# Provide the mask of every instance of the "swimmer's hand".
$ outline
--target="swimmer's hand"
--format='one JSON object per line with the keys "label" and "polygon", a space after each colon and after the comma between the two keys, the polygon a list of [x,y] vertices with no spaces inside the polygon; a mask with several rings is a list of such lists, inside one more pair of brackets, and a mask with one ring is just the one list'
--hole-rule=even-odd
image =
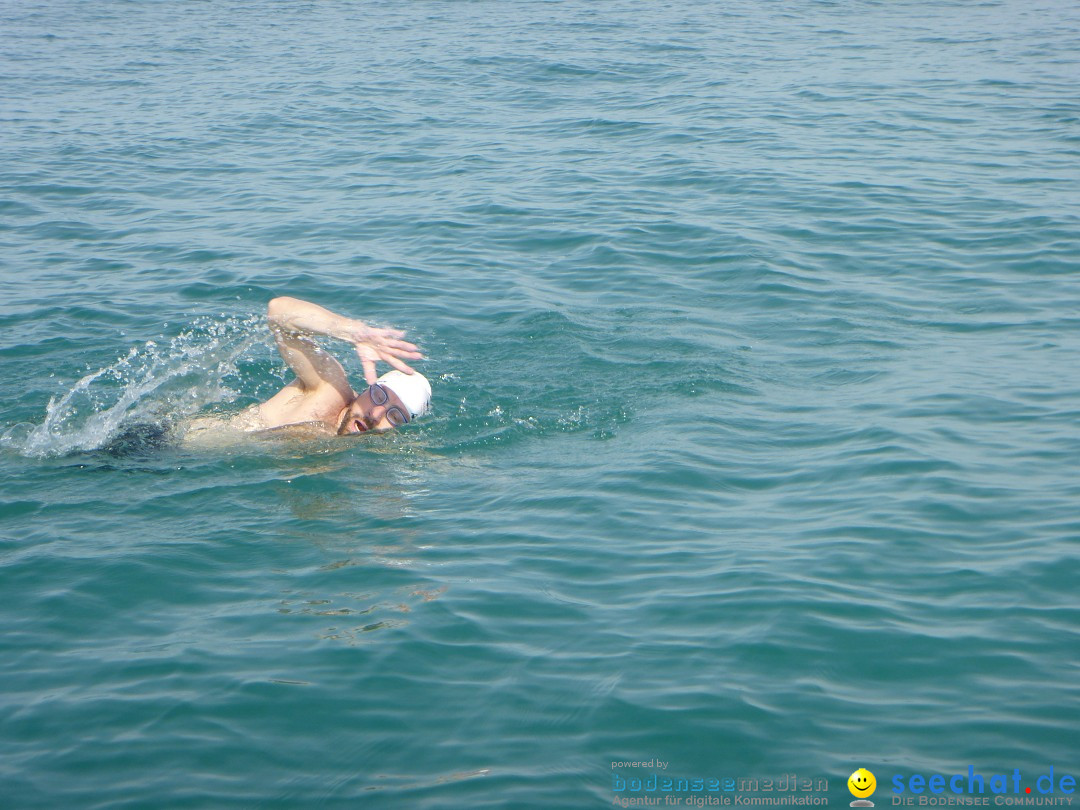
{"label": "swimmer's hand", "polygon": [[380,360],[408,375],[416,372],[401,359],[424,359],[416,345],[402,339],[405,333],[399,329],[371,327],[356,320],[352,320],[348,339],[353,344],[362,364],[366,382],[370,385],[377,381],[376,364]]}

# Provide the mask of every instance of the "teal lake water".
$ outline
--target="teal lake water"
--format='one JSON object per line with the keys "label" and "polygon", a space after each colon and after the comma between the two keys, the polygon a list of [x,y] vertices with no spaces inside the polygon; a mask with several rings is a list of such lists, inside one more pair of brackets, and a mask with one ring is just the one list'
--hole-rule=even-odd
{"label": "teal lake water", "polygon": [[[624,2],[200,2],[0,0],[0,675],[0,808],[583,808],[612,806],[619,781],[657,772],[611,763],[659,758],[672,778],[827,778],[829,807],[848,807],[847,775],[862,765],[878,775],[877,807],[889,806],[892,775],[965,773],[1080,774],[1080,6],[1070,2]],[[242,409],[290,380],[263,324],[267,301],[284,293],[404,330],[425,349],[435,411],[395,435],[336,441],[257,440],[218,450],[116,448],[125,423]]]}

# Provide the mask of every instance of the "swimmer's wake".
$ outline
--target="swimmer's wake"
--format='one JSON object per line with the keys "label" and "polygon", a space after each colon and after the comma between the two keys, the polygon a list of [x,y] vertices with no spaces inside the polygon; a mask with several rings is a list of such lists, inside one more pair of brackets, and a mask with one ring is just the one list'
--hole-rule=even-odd
{"label": "swimmer's wake", "polygon": [[42,424],[17,426],[6,433],[2,441],[25,455],[43,457],[107,448],[133,421],[161,425],[192,415],[210,403],[233,400],[238,395],[226,382],[239,374],[234,362],[256,344],[266,342],[259,318],[234,318],[223,321],[203,320],[170,340],[164,348],[152,340],[130,351],[110,365],[84,376],[64,395],[50,398]]}

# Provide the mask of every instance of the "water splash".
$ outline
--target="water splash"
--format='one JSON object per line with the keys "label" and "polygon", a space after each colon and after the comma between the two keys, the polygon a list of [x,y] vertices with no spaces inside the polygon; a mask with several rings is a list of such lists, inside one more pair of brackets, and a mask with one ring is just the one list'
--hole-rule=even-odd
{"label": "water splash", "polygon": [[191,415],[211,403],[234,400],[238,393],[228,384],[241,376],[235,362],[256,344],[265,341],[266,335],[261,318],[199,319],[163,346],[152,340],[134,348],[111,364],[83,376],[64,395],[51,397],[41,424],[16,426],[5,433],[2,443],[27,456],[44,457],[98,449],[106,446],[128,423],[143,421],[167,424]]}

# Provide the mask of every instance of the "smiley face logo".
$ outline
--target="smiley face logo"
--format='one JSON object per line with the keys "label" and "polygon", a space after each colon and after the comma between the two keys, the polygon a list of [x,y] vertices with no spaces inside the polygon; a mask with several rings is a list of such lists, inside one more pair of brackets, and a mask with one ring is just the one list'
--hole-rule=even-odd
{"label": "smiley face logo", "polygon": [[858,798],[866,798],[873,794],[876,788],[876,780],[873,774],[864,768],[860,768],[852,773],[848,780],[848,786],[852,795]]}

